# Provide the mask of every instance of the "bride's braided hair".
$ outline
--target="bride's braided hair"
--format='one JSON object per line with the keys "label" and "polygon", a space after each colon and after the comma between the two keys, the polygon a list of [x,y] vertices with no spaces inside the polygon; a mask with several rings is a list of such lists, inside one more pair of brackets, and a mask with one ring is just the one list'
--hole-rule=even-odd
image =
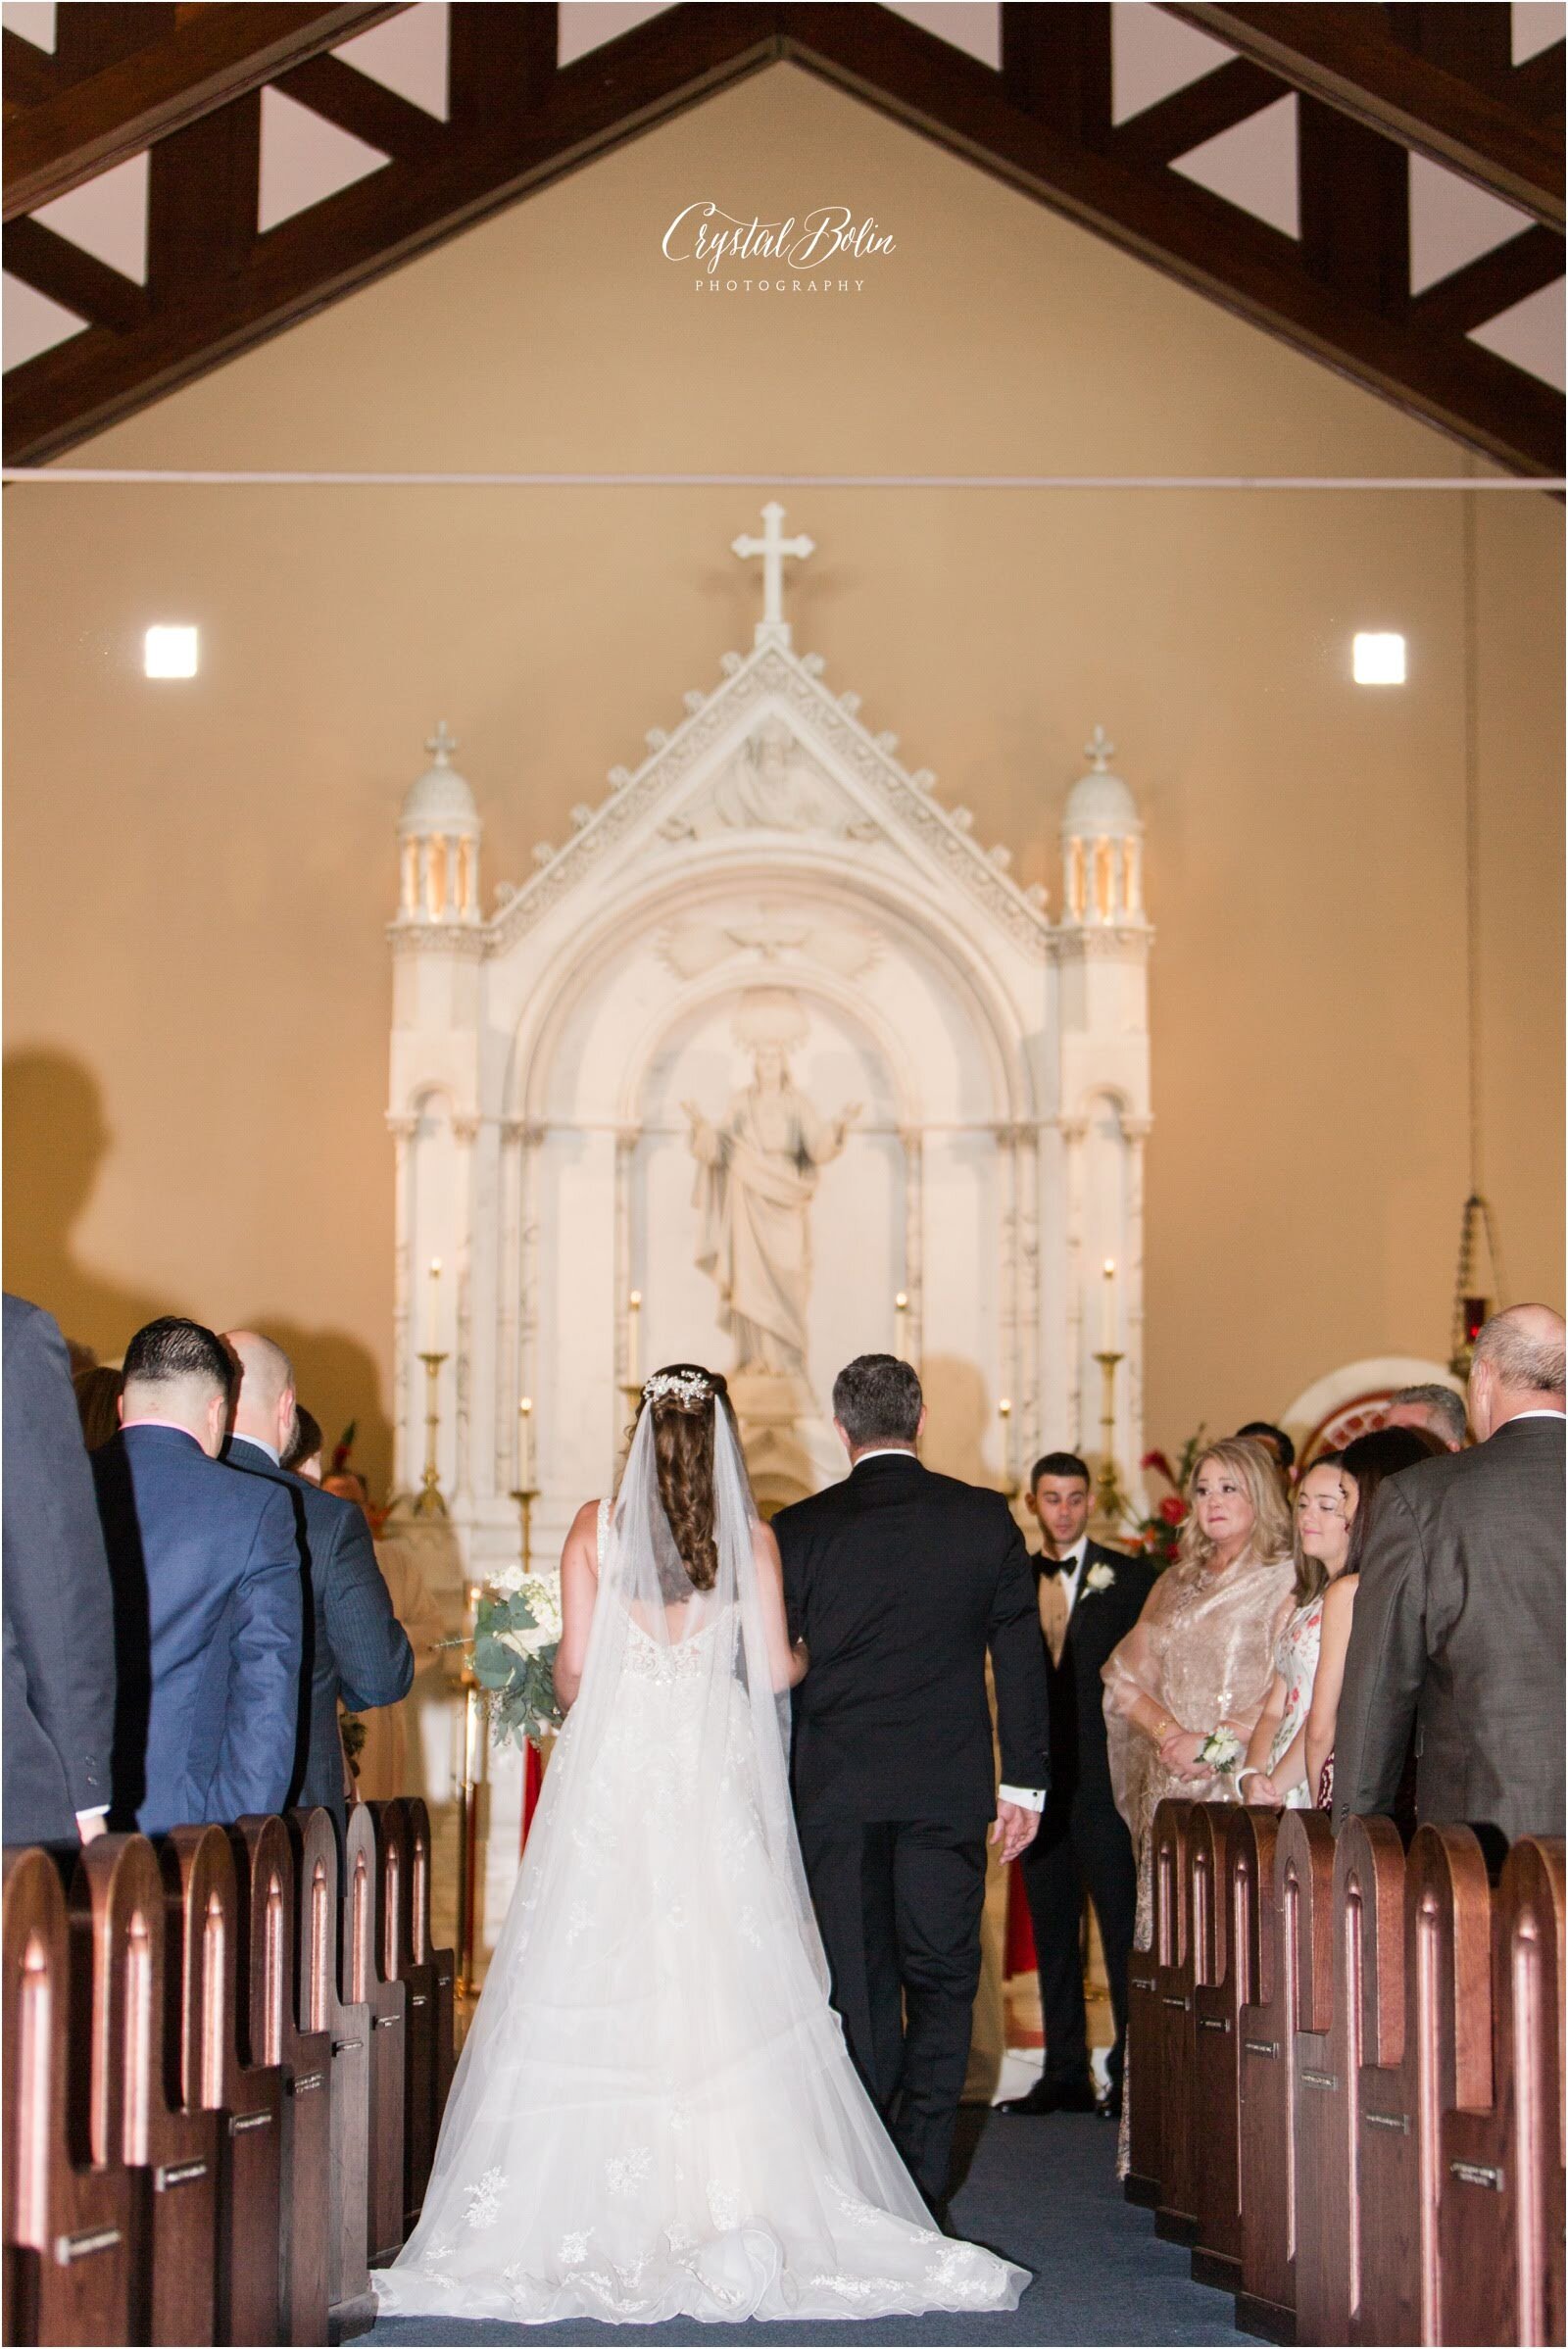
{"label": "bride's braided hair", "polygon": [[661,1501],[678,1551],[693,1587],[704,1591],[713,1589],[717,1574],[714,1474],[715,1408],[721,1407],[734,1416],[723,1375],[689,1364],[671,1364],[654,1375],[646,1384],[642,1408],[653,1412],[655,1452]]}

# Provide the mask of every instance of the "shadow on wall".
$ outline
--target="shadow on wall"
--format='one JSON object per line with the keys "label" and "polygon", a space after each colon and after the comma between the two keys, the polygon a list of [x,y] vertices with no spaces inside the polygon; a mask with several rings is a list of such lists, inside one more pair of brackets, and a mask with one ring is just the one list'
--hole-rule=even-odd
{"label": "shadow on wall", "polygon": [[[137,1290],[81,1262],[73,1244],[114,1142],[97,1080],[79,1061],[41,1048],[10,1053],[4,1063],[4,1287],[52,1312],[66,1337],[89,1347],[104,1361],[119,1361],[137,1328],[171,1312],[204,1318],[215,1306],[180,1290],[156,1294]],[[319,1419],[329,1450],[352,1420],[357,1426],[353,1456],[376,1498],[386,1498],[393,1437],[374,1359],[362,1342],[341,1332],[310,1328],[261,1309],[250,1320],[284,1347],[295,1364],[300,1399]]]}
{"label": "shadow on wall", "polygon": [[72,1057],[44,1049],[8,1054],[4,1064],[4,1287],[52,1312],[66,1337],[91,1347],[102,1360],[119,1360],[135,1330],[159,1314],[191,1310],[184,1297],[142,1294],[77,1261],[72,1238],[91,1199],[101,1167],[113,1144],[97,1079]]}
{"label": "shadow on wall", "polygon": [[920,1451],[925,1464],[934,1471],[982,1487],[1001,1489],[1004,1482],[999,1468],[1001,1438],[986,1379],[976,1364],[962,1358],[928,1354],[920,1363],[920,1376],[927,1408],[927,1425]]}

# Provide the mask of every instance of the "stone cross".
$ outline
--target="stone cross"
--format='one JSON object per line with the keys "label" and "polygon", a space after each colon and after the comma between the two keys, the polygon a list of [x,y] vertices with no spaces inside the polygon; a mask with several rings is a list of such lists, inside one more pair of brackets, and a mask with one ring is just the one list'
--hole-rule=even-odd
{"label": "stone cross", "polygon": [[777,502],[769,502],[762,510],[765,533],[760,538],[743,534],[732,543],[732,552],[743,559],[761,557],[763,564],[764,611],[754,636],[758,647],[771,642],[788,648],[791,633],[782,612],[784,558],[806,559],[814,551],[814,542],[805,535],[786,540],[782,531],[784,509]]}
{"label": "stone cross", "polygon": [[1102,726],[1097,723],[1090,741],[1084,746],[1084,755],[1090,761],[1093,772],[1108,772],[1109,761],[1115,755],[1116,746],[1107,737]]}
{"label": "stone cross", "polygon": [[426,741],[424,747],[438,765],[450,764],[450,756],[459,746],[444,720],[439,721],[434,735]]}

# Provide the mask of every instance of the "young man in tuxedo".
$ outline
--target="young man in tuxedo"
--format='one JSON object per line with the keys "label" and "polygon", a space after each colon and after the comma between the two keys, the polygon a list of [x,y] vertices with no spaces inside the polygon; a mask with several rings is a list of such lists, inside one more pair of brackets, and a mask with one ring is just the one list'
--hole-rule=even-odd
{"label": "young man in tuxedo", "polygon": [[[927,1472],[914,1450],[925,1417],[919,1381],[909,1365],[885,1354],[852,1361],[834,1384],[835,1425],[853,1465],[848,1479],[775,1516],[792,1636],[807,1641],[811,1664],[796,1694],[792,1778],[803,1855],[850,2051],[918,2187],[940,2221],[945,2217],[950,2157],[968,2058],[973,2004],[980,1977],[987,1832],[1008,1861],[1034,1836],[1049,1776],[1047,1689],[1029,1555],[1003,1494]],[[995,1683],[1004,1784],[998,1789],[985,1670],[989,1650]]]}
{"label": "young man in tuxedo", "polygon": [[[1051,1788],[1039,1835],[1020,1861],[1035,1934],[1046,2048],[1043,2078],[1026,2096],[1002,2103],[1003,2113],[1041,2115],[1058,2111],[1119,2114],[1126,2016],[1126,1976],[1136,1924],[1136,1869],[1131,1840],[1112,1796],[1102,1701],[1102,1668],[1114,1646],[1134,1626],[1155,1579],[1153,1566],[1088,1539],[1091,1488],[1088,1467],[1071,1452],[1052,1452],[1035,1464],[1028,1504],[1041,1529],[1043,1549],[1037,1560],[1040,1622],[1049,1679],[1052,1739]],[[1116,2034],[1108,2062],[1109,2095],[1098,2105],[1089,2065],[1080,1927],[1086,1890],[1100,1922]]]}

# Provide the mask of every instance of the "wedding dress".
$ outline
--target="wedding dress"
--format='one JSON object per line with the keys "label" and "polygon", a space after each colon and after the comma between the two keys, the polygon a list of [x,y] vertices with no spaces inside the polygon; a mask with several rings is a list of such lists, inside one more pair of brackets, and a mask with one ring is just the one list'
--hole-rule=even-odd
{"label": "wedding dress", "polygon": [[938,2234],[849,2059],[805,1882],[787,1786],[788,1695],[774,1691],[753,1543],[755,1510],[725,1411],[714,1407],[718,1571],[710,1592],[693,1590],[659,1501],[651,1408],[643,1411],[616,1501],[600,1504],[600,1580],[581,1687],[552,1758],[515,1891],[454,2082],[419,2224],[394,2266],[371,2276],[382,2313],[544,2322],[860,2318],[1016,2307],[1029,2274],[981,2248]]}

